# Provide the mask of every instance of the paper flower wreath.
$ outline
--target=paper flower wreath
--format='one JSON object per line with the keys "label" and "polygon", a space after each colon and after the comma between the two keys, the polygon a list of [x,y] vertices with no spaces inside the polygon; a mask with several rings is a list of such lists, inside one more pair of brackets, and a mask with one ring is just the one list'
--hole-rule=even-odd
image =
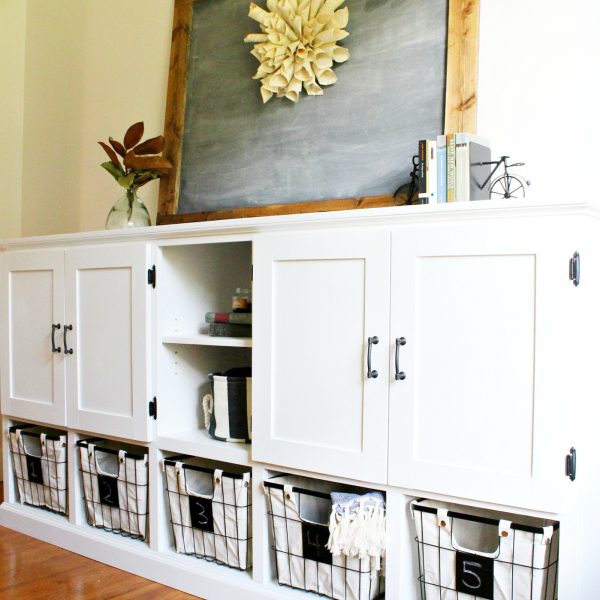
{"label": "paper flower wreath", "polygon": [[349,50],[336,44],[350,34],[344,30],[349,20],[349,12],[347,7],[337,10],[346,0],[267,0],[268,12],[251,2],[248,16],[260,23],[261,33],[252,33],[245,36],[244,42],[255,43],[251,53],[261,64],[253,78],[262,80],[260,90],[264,104],[274,95],[297,102],[303,86],[308,95],[323,95],[322,86],[335,84],[337,78],[332,68],[334,61],[340,63],[349,59]]}

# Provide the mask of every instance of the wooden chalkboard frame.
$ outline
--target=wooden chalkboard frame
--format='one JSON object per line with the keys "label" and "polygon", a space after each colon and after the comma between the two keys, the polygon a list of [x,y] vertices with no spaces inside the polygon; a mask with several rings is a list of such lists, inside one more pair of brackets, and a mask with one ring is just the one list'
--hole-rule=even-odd
{"label": "wooden chalkboard frame", "polygon": [[[204,0],[174,0],[174,15],[164,132],[166,143],[163,155],[172,162],[173,168],[169,174],[161,178],[159,191],[157,224],[179,223],[272,215],[276,215],[388,206],[402,204],[403,200],[390,195],[324,200],[285,204],[276,204],[224,210],[178,214],[178,200],[181,177],[181,162],[184,126],[188,56],[194,4]],[[444,132],[476,132],[477,86],[477,74],[480,0],[449,0],[445,111]]]}

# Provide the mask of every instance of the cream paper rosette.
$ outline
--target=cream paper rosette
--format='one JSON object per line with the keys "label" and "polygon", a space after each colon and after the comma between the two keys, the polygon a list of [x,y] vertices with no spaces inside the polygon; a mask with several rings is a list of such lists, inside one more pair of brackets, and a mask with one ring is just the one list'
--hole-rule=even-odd
{"label": "cream paper rosette", "polygon": [[349,19],[348,7],[339,8],[346,0],[267,0],[268,12],[254,3],[250,3],[249,16],[260,24],[261,33],[250,33],[244,38],[245,42],[254,44],[251,54],[261,63],[253,79],[261,80],[261,94],[264,104],[274,95],[297,102],[303,86],[308,95],[323,95],[323,86],[335,84],[337,78],[332,68],[334,62],[340,63],[349,59],[349,51],[336,43],[350,35],[345,29]]}

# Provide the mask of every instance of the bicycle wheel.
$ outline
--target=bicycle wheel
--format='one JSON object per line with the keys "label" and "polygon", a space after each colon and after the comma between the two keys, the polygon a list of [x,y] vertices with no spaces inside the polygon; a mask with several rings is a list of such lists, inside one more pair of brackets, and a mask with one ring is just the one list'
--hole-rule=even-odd
{"label": "bicycle wheel", "polygon": [[524,198],[526,192],[527,182],[520,177],[515,175],[502,175],[495,179],[490,185],[490,199],[509,198]]}

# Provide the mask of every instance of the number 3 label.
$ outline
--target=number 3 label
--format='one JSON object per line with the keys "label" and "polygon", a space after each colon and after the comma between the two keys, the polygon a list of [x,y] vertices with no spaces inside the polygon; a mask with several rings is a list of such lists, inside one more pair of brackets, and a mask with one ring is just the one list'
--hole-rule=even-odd
{"label": "number 3 label", "polygon": [[494,562],[493,558],[485,557],[462,552],[456,552],[456,589],[457,591],[488,600],[493,600],[494,596]]}

